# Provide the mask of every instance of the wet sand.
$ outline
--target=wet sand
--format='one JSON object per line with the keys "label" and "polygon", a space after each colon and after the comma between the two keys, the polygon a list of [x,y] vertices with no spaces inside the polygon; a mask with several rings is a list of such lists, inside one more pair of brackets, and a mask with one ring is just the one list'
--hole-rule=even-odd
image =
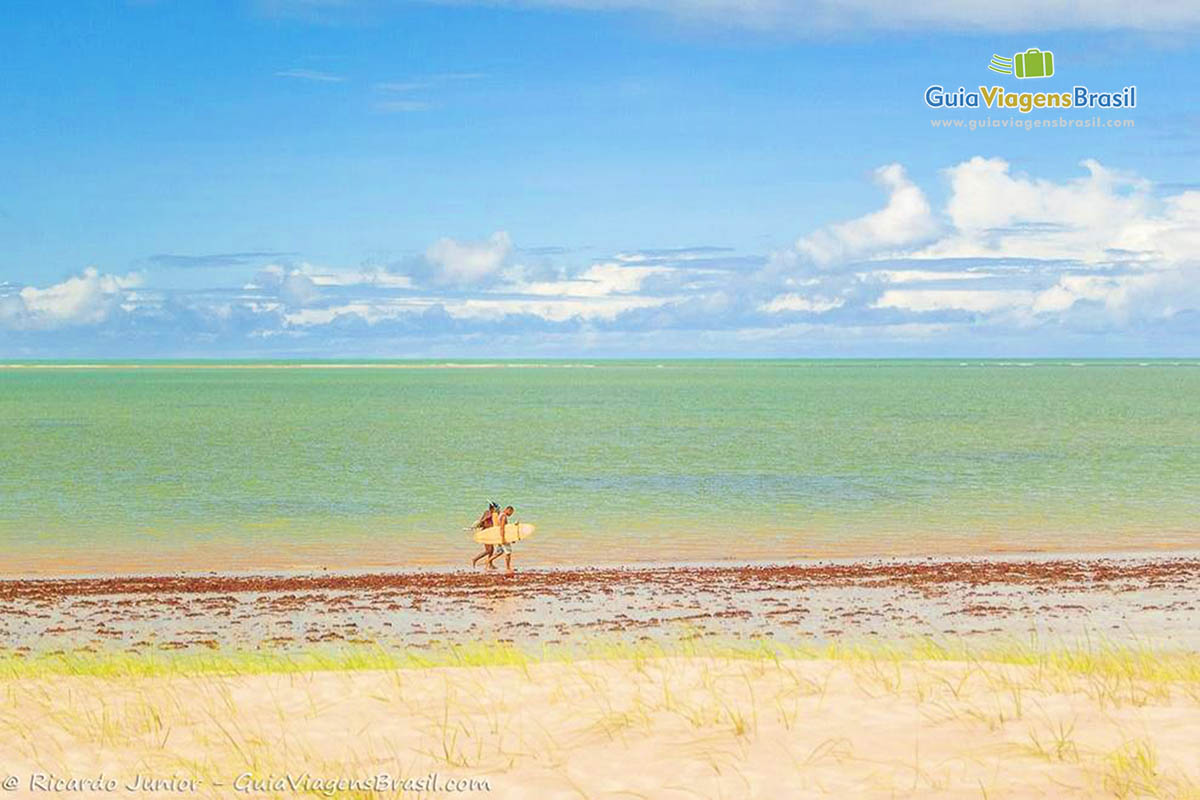
{"label": "wet sand", "polygon": [[461,642],[495,641],[537,646],[604,637],[627,640],[699,637],[769,637],[782,642],[893,640],[914,637],[1031,637],[1050,642],[1104,639],[1186,650],[1200,650],[1200,556],[1044,557],[856,561],[769,565],[530,570],[509,577],[499,573],[448,571],[343,574],[130,576],[0,581],[0,636],[9,652],[131,651],[229,649],[290,649],[359,643],[421,648]]}

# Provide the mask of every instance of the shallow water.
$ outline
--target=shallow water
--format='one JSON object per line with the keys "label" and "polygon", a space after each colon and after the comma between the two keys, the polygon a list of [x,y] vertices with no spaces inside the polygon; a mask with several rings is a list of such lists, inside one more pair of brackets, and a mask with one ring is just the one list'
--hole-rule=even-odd
{"label": "shallow water", "polygon": [[392,365],[280,369],[259,365],[121,365],[105,368],[0,369],[0,539],[7,573],[378,565],[403,567],[460,562],[474,551],[464,531],[490,498],[517,506],[517,518],[538,524],[538,535],[518,548],[517,563],[552,564],[1040,550],[1119,550],[1200,545],[1200,362],[635,362],[464,369],[402,368]]}

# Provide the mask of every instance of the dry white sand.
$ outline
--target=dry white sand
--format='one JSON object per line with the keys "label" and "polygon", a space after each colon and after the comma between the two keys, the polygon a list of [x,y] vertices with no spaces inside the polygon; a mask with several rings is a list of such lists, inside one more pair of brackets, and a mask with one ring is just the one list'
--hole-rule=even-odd
{"label": "dry white sand", "polygon": [[[267,777],[355,778],[383,773],[416,778],[435,771],[441,779],[485,779],[491,791],[465,792],[464,796],[503,798],[858,798],[923,797],[969,798],[1200,797],[1200,685],[996,664],[876,659],[772,661],[693,657],[484,667],[147,678],[25,678],[0,681],[0,770],[23,781],[14,797],[41,796],[26,785],[31,772],[52,773],[60,779],[106,777],[125,783],[137,775],[194,779],[195,790],[156,796],[297,797],[292,791],[240,792],[231,784],[242,772]],[[133,795],[84,791],[72,797]],[[452,796],[417,791],[402,796]]]}

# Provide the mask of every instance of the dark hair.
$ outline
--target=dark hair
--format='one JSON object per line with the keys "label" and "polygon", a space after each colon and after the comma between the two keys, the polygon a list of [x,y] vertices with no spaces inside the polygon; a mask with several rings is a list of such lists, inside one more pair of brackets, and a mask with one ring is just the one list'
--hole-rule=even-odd
{"label": "dark hair", "polygon": [[500,510],[499,504],[493,501],[491,501],[488,506],[489,510]]}
{"label": "dark hair", "polygon": [[506,513],[510,513],[516,510],[512,507],[514,506],[509,505],[505,510]]}

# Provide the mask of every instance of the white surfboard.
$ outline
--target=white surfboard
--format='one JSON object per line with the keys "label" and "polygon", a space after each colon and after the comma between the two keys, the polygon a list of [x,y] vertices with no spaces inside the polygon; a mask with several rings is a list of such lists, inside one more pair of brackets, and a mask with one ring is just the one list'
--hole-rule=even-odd
{"label": "white surfboard", "polygon": [[[536,527],[530,523],[509,523],[504,526],[504,543],[510,543],[520,541],[533,535]],[[494,545],[502,543],[499,528],[494,526],[487,528],[474,528],[474,539],[477,543]]]}

